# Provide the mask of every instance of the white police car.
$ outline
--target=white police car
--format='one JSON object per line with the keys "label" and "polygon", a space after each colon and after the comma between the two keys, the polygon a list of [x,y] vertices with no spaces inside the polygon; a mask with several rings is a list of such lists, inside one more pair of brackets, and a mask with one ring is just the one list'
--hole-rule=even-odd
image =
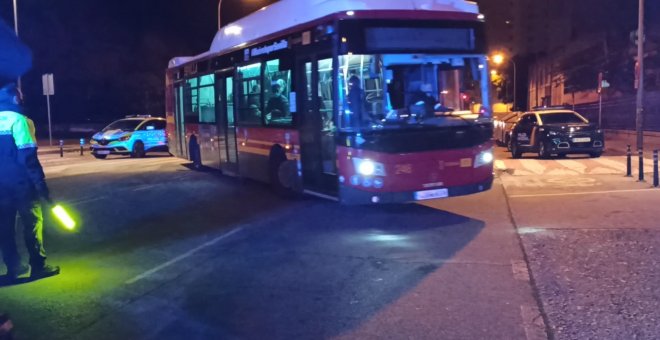
{"label": "white police car", "polygon": [[99,159],[105,159],[109,154],[128,155],[135,158],[140,158],[145,156],[147,152],[156,151],[168,151],[166,131],[166,120],[162,118],[158,118],[149,116],[129,116],[126,118],[115,121],[93,136],[90,142],[92,155]]}

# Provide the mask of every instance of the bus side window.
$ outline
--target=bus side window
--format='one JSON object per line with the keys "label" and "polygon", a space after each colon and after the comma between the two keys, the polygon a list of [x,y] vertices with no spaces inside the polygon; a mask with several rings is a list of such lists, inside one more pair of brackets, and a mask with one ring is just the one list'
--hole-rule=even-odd
{"label": "bus side window", "polygon": [[238,88],[239,92],[238,96],[239,100],[238,105],[238,122],[254,125],[261,124],[262,118],[262,103],[261,72],[261,63],[257,63],[238,68]]}
{"label": "bus side window", "polygon": [[264,74],[264,83],[267,87],[264,89],[265,95],[265,120],[267,125],[279,125],[288,126],[292,124],[292,113],[290,112],[289,97],[291,90],[291,69],[283,69],[279,59],[275,59],[267,62]]}

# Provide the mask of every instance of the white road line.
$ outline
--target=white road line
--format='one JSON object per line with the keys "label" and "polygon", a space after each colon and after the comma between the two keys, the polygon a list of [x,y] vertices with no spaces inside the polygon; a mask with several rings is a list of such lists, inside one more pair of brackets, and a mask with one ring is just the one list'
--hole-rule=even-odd
{"label": "white road line", "polygon": [[516,260],[512,260],[511,265],[513,276],[516,280],[520,281],[529,282],[530,278],[528,269],[527,265],[525,261]]}
{"label": "white road line", "polygon": [[546,194],[541,194],[519,195],[512,195],[508,197],[513,198],[524,198],[545,197],[568,196],[583,195],[594,195],[616,193],[632,193],[649,192],[653,192],[660,193],[660,190],[650,189],[633,189],[631,190],[619,190],[603,191],[581,192],[568,193]]}
{"label": "white road line", "polygon": [[624,172],[626,167],[625,163],[623,162],[616,161],[608,158],[602,157],[593,159],[594,161],[603,165],[610,168],[615,169],[619,171]]}
{"label": "white road line", "polygon": [[241,228],[237,228],[223,235],[216,238],[193,249],[175,258],[164,263],[126,281],[125,280],[125,284],[129,285],[148,277],[153,274],[165,268],[174,264],[191,256],[197,252],[203,249],[211,246],[243,230]]}
{"label": "white road line", "polygon": [[134,192],[144,190],[150,189],[157,186],[159,184],[149,184],[145,185],[139,186],[131,190]]}
{"label": "white road line", "polygon": [[100,196],[98,197],[88,198],[75,201],[69,203],[70,205],[75,206],[87,203],[89,203],[105,199],[108,196]]}
{"label": "white road line", "polygon": [[545,323],[538,307],[534,306],[526,305],[520,305],[520,313],[525,334],[526,340],[536,340],[547,339],[547,335],[545,332]]}
{"label": "white road line", "polygon": [[567,160],[556,160],[556,162],[565,167],[569,169],[577,172],[581,174],[585,174],[585,171],[587,167],[584,163],[577,161],[573,160],[569,160],[565,159]]}
{"label": "white road line", "polygon": [[523,167],[532,172],[539,175],[544,174],[546,167],[540,162],[534,159],[525,159],[520,162]]}

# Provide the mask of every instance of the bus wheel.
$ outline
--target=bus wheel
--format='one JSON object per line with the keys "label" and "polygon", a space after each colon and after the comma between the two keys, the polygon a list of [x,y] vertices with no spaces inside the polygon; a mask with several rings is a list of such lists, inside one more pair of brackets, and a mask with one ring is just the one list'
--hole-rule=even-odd
{"label": "bus wheel", "polygon": [[145,151],[143,142],[139,141],[136,141],[133,146],[133,149],[131,155],[132,158],[141,158],[145,157]]}
{"label": "bus wheel", "polygon": [[287,197],[294,197],[300,187],[297,172],[297,161],[287,159],[283,149],[276,147],[272,149],[269,162],[269,178],[272,189],[277,193]]}

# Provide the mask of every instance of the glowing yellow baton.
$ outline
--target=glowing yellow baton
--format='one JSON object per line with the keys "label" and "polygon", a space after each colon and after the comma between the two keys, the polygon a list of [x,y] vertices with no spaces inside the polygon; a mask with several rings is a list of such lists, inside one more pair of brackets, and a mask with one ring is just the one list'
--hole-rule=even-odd
{"label": "glowing yellow baton", "polygon": [[60,204],[53,206],[52,211],[55,216],[62,225],[68,230],[74,230],[76,226],[76,223],[70,215]]}

